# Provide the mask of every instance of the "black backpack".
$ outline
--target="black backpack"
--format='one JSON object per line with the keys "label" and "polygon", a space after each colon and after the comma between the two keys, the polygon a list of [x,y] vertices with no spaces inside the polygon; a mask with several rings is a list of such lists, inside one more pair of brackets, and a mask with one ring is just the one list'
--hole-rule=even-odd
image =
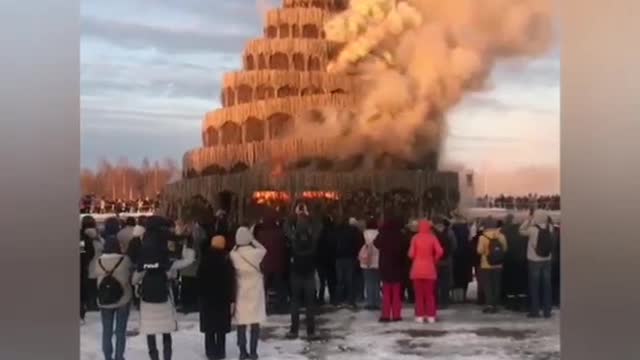
{"label": "black backpack", "polygon": [[312,235],[309,229],[296,229],[294,242],[292,245],[292,267],[295,272],[301,274],[309,274],[315,270],[314,265],[315,260]]}
{"label": "black backpack", "polygon": [[542,228],[536,224],[538,231],[537,241],[535,249],[536,254],[541,257],[547,257],[551,255],[553,248],[553,239],[552,234],[549,227]]}
{"label": "black backpack", "polygon": [[489,251],[487,257],[487,261],[490,266],[496,266],[504,264],[505,254],[504,247],[502,243],[496,238],[489,238]]}
{"label": "black backpack", "polygon": [[101,259],[98,259],[98,264],[100,267],[106,274],[101,281],[98,290],[98,300],[100,305],[113,305],[122,299],[122,297],[124,294],[124,290],[122,285],[113,275],[113,273],[123,261],[124,257],[121,257],[113,268],[109,271],[105,269],[102,263]]}
{"label": "black backpack", "polygon": [[147,303],[164,303],[168,301],[169,297],[169,287],[167,274],[165,268],[156,263],[157,264],[147,264],[143,267],[145,271],[140,288],[140,292],[141,300]]}

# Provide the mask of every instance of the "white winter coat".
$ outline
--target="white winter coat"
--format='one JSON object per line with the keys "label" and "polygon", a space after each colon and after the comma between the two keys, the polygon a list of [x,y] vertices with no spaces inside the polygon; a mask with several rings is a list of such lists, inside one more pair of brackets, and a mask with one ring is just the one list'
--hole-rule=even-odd
{"label": "white winter coat", "polygon": [[[170,286],[168,284],[169,290],[169,299],[167,302],[158,304],[141,301],[140,306],[140,318],[139,333],[143,335],[149,335],[169,333],[177,331],[177,320],[174,299],[174,295]],[[169,279],[175,279],[179,270],[190,265],[195,259],[195,250],[183,246],[182,254],[182,258],[173,262],[171,267],[167,274]],[[141,282],[145,271],[134,273],[132,283],[138,286]]]}
{"label": "white winter coat", "polygon": [[238,325],[247,325],[261,323],[266,320],[266,307],[263,275],[260,270],[260,265],[267,251],[261,244],[252,238],[250,245],[241,246],[237,246],[231,251],[230,256],[236,271],[237,284],[237,288],[235,308],[234,323]]}

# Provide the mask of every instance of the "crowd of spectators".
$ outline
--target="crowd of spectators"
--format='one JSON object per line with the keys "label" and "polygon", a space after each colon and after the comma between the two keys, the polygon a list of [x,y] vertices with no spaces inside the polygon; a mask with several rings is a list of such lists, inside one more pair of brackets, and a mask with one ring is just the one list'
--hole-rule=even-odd
{"label": "crowd of spectators", "polygon": [[91,195],[86,195],[82,197],[79,205],[81,214],[102,214],[125,213],[147,213],[152,212],[159,207],[159,199],[146,197],[134,199],[112,199]]}
{"label": "crowd of spectators", "polygon": [[521,196],[503,195],[504,194],[494,197],[486,196],[476,198],[476,206],[484,208],[500,208],[507,209],[524,210],[533,208],[537,208],[556,211],[560,210],[561,202],[560,194],[550,195],[546,195],[530,194],[526,196]]}

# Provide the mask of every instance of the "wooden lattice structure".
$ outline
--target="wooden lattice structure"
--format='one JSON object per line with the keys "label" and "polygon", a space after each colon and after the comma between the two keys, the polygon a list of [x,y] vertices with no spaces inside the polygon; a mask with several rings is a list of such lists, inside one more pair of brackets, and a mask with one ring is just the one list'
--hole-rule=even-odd
{"label": "wooden lattice structure", "polygon": [[[457,174],[437,172],[435,161],[411,164],[397,163],[393,166],[363,167],[352,164],[340,165],[335,160],[341,145],[336,139],[315,136],[306,138],[292,135],[297,121],[302,113],[308,114],[328,107],[335,109],[355,109],[359,92],[357,80],[350,75],[332,74],[324,71],[331,60],[339,52],[341,45],[324,39],[323,23],[334,13],[345,8],[346,0],[283,0],[283,7],[269,11],[266,15],[263,38],[248,41],[243,54],[243,70],[224,75],[220,101],[222,107],[206,114],[203,122],[202,133],[203,147],[188,151],[183,158],[183,180],[169,185],[163,193],[164,212],[174,213],[193,196],[201,196],[214,204],[219,202],[219,193],[232,193],[238,216],[242,217],[255,192],[266,191],[286,192],[288,197],[294,199],[309,190],[330,190],[341,194],[341,201],[359,201],[356,192],[367,191],[370,195],[366,200],[384,208],[384,203],[401,202],[414,213],[424,211],[434,204],[450,202],[457,197],[458,184]],[[436,201],[432,198],[435,193],[446,194]],[[274,172],[274,165],[279,166],[281,171]]]}

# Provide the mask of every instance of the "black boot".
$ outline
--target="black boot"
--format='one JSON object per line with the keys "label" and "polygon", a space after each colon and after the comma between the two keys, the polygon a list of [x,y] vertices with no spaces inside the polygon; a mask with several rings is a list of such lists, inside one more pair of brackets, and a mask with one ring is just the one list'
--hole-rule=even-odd
{"label": "black boot", "polygon": [[260,328],[259,324],[255,324],[251,326],[250,341],[250,359],[253,360],[257,360],[258,358],[257,350],[260,334]]}
{"label": "black boot", "polygon": [[248,354],[246,349],[242,349],[241,347],[240,351],[239,360],[249,360],[250,358],[249,354]]}
{"label": "black boot", "polygon": [[172,341],[171,334],[163,334],[163,350],[164,360],[171,360],[172,358]]}
{"label": "black boot", "polygon": [[156,340],[155,335],[147,335],[148,353],[149,351],[150,360],[160,360],[159,357],[159,352],[158,352]]}
{"label": "black boot", "polygon": [[246,325],[239,325],[237,328],[237,343],[239,350],[239,359],[242,360],[247,360],[249,359],[249,355],[246,349]]}

